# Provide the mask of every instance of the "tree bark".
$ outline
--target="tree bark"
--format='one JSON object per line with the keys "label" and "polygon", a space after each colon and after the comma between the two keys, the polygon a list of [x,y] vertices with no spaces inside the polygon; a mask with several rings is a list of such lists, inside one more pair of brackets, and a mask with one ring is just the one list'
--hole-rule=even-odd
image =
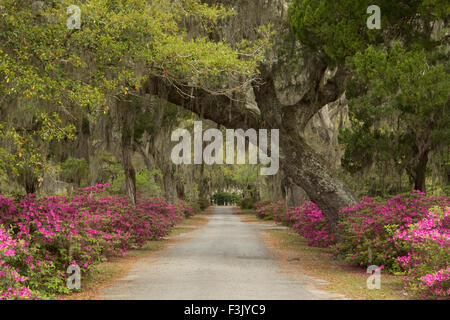
{"label": "tree bark", "polygon": [[76,148],[74,153],[76,158],[84,158],[88,164],[89,162],[89,138],[90,134],[89,121],[86,117],[83,117],[81,121],[80,130],[77,136],[76,144]]}
{"label": "tree bark", "polygon": [[176,185],[174,181],[173,176],[174,172],[170,171],[172,170],[170,167],[169,171],[165,170],[163,170],[163,181],[164,193],[167,201],[172,204],[175,203],[176,199]]}
{"label": "tree bark", "polygon": [[121,119],[121,138],[122,160],[122,165],[124,170],[125,180],[125,185],[126,193],[132,205],[135,206],[136,204],[136,173],[132,161],[133,150],[134,132],[134,128],[136,117],[136,106],[128,102],[124,102],[119,105],[119,112]]}
{"label": "tree bark", "polygon": [[20,184],[22,184],[27,194],[35,194],[38,188],[39,183],[37,177],[34,172],[29,168],[27,168],[21,172],[21,180]]}
{"label": "tree bark", "polygon": [[179,182],[177,182],[176,187],[176,195],[178,199],[180,199],[185,200],[186,198],[185,189],[185,185],[183,183]]}
{"label": "tree bark", "polygon": [[419,160],[417,165],[414,169],[414,188],[415,190],[419,190],[425,193],[426,191],[426,171],[428,160],[428,151],[425,151],[420,155]]}
{"label": "tree bark", "polygon": [[327,166],[322,158],[314,152],[312,148],[306,144],[304,140],[299,137],[295,138],[285,133],[280,136],[280,149],[283,150],[282,168],[286,175],[291,179],[293,183],[301,187],[307,194],[311,201],[317,204],[334,229],[338,221],[338,210],[346,206],[349,206],[356,201],[353,195],[343,182],[338,179]]}
{"label": "tree bark", "polygon": [[[340,98],[343,93],[348,76],[346,70],[342,69],[336,71],[334,77],[330,79],[326,78],[327,71],[325,67],[312,78],[315,84],[312,90],[299,101],[293,105],[281,105],[277,97],[272,72],[264,68],[260,68],[264,84],[254,88],[255,99],[262,114],[275,115],[267,119],[269,123],[276,123],[280,130],[280,160],[281,166],[286,176],[291,179],[293,184],[300,186],[307,194],[311,201],[317,204],[333,229],[336,230],[339,208],[352,205],[357,200],[348,187],[336,177],[333,169],[328,166],[326,161],[307,144],[302,134],[308,122],[323,106]],[[277,123],[278,114],[281,114],[281,121]]]}
{"label": "tree bark", "polygon": [[125,186],[127,195],[133,206],[136,204],[136,175],[135,170],[132,163],[132,152],[131,148],[127,145],[122,145],[122,162],[124,170],[125,176]]}
{"label": "tree bark", "polygon": [[308,200],[305,191],[301,188],[295,184],[291,183],[292,179],[291,179],[285,184],[286,194],[286,205],[289,207],[299,207],[301,206]]}
{"label": "tree bark", "polygon": [[270,198],[271,196],[271,201],[275,202],[280,200],[284,198],[282,192],[282,184],[281,173],[280,170],[277,174],[269,177],[269,182],[271,186],[271,191]]}
{"label": "tree bark", "polygon": [[202,199],[206,199],[207,197],[208,186],[207,183],[207,179],[204,174],[205,172],[204,167],[204,163],[202,163],[199,170],[200,172],[200,177],[198,185],[199,193],[199,198]]}
{"label": "tree bark", "polygon": [[149,147],[149,143],[147,140],[146,145],[146,147],[138,146],[138,150],[142,157],[145,165],[148,171],[149,169],[149,171],[153,170],[153,166],[151,161],[150,158]]}

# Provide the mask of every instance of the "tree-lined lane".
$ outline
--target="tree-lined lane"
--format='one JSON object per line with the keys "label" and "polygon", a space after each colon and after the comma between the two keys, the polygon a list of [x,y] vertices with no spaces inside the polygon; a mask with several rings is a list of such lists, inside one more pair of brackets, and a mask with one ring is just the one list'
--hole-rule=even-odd
{"label": "tree-lined lane", "polygon": [[106,299],[259,299],[319,299],[334,298],[338,296],[313,289],[298,281],[286,273],[282,273],[277,261],[259,238],[265,225],[243,223],[238,215],[232,215],[232,207],[216,207],[211,215],[207,224],[198,230],[181,236],[185,240],[177,242],[172,246],[142,262],[138,262],[125,278],[119,279],[111,287],[104,289],[99,298]]}

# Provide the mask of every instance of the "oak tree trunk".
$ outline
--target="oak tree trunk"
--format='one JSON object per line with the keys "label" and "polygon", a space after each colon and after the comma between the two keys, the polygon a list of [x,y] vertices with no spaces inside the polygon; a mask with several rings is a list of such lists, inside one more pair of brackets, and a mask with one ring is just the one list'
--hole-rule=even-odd
{"label": "oak tree trunk", "polygon": [[291,183],[285,185],[286,191],[286,205],[289,207],[299,207],[303,205],[308,199],[304,190],[300,187],[295,184]]}
{"label": "oak tree trunk", "polygon": [[415,190],[419,190],[425,193],[426,191],[426,183],[425,185],[426,177],[426,171],[428,160],[428,151],[425,151],[420,155],[419,160],[417,165],[414,169],[414,188]]}
{"label": "oak tree trunk", "polygon": [[171,168],[166,167],[166,169],[168,169],[171,171],[164,170],[163,168],[162,172],[163,180],[164,193],[165,197],[168,202],[173,204],[176,200],[176,184],[174,180],[174,173]]}
{"label": "oak tree trunk", "polygon": [[90,133],[89,120],[85,117],[83,117],[81,121],[80,131],[78,135],[77,136],[75,153],[74,154],[76,158],[84,158],[88,164],[89,162],[89,139]]}
{"label": "oak tree trunk", "polygon": [[121,105],[120,104],[119,109],[120,115],[122,119],[121,126],[121,133],[122,165],[124,170],[125,180],[125,185],[126,193],[132,205],[135,206],[136,204],[136,173],[132,161],[133,150],[134,132],[134,128],[136,116],[136,106],[132,105],[129,103],[125,103]]}
{"label": "oak tree trunk", "polygon": [[338,222],[338,210],[352,204],[357,200],[343,182],[336,177],[328,167],[323,159],[309,146],[300,137],[296,139],[285,133],[280,136],[280,147],[282,154],[282,168],[285,173],[292,181],[306,192],[310,200],[318,205],[324,215],[330,223],[331,227],[335,229]]}

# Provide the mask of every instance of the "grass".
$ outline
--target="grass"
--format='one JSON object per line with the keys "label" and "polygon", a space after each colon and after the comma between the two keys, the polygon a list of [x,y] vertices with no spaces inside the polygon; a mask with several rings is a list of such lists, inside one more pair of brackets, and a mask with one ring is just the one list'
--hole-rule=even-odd
{"label": "grass", "polygon": [[[311,247],[307,245],[307,240],[291,230],[268,229],[263,239],[279,260],[281,265],[282,270],[290,274],[295,278],[301,278],[302,274],[328,282],[324,285],[321,285],[319,289],[344,295],[347,299],[366,300],[398,300],[411,299],[411,297],[403,294],[402,277],[383,273],[381,275],[381,289],[368,290],[366,282],[370,275],[366,273],[366,270],[359,267],[351,266],[343,261],[337,260],[333,257],[333,253],[331,249]],[[239,213],[245,222],[274,223],[261,221],[255,215],[248,212]]]}
{"label": "grass", "polygon": [[141,248],[128,251],[126,257],[113,257],[102,263],[96,265],[91,273],[82,277],[81,290],[82,291],[63,296],[63,300],[95,300],[97,296],[103,288],[111,284],[113,281],[126,275],[133,265],[141,259],[147,258],[153,254],[163,249],[168,245],[176,241],[176,237],[182,234],[193,231],[208,221],[207,217],[211,209],[207,209],[193,217],[184,219],[174,228],[170,232],[165,238],[157,241],[149,241]]}

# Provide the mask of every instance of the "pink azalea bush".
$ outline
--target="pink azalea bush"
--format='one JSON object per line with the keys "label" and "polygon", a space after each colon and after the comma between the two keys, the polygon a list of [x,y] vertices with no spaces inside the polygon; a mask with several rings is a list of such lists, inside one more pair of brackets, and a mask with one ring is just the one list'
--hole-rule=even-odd
{"label": "pink azalea bush", "polygon": [[265,202],[260,202],[255,204],[256,209],[253,212],[258,218],[263,219],[272,219],[272,203],[269,201],[263,201]]}
{"label": "pink azalea bush", "polygon": [[308,202],[300,207],[286,209],[282,202],[274,204],[266,203],[257,204],[257,209],[253,212],[262,219],[272,219],[289,226],[303,237],[309,240],[307,245],[319,247],[329,247],[334,246],[337,255],[349,263],[365,267],[372,264],[382,266],[389,272],[404,274],[406,290],[425,296],[450,296],[450,208],[450,199],[446,197],[428,197],[420,191],[414,191],[409,196],[398,195],[386,200],[379,200],[372,198],[363,198],[360,203],[340,210],[338,229],[340,241],[336,242],[336,238],[321,211],[314,202]]}
{"label": "pink azalea bush", "polygon": [[280,201],[272,203],[270,202],[262,202],[255,204],[256,208],[254,212],[258,218],[266,220],[269,220],[274,219],[279,216],[283,214],[286,210],[286,209],[284,201],[280,200]]}
{"label": "pink azalea bush", "polygon": [[329,223],[323,215],[321,211],[315,203],[309,201],[300,207],[299,208],[295,208],[291,211],[286,212],[286,216],[289,217],[288,221],[295,221],[291,228],[303,237],[309,240],[307,245],[317,247],[330,247],[335,241],[335,236],[332,232]]}
{"label": "pink azalea bush", "polygon": [[408,249],[394,240],[394,234],[407,230],[409,226],[428,217],[430,208],[436,206],[443,209],[450,204],[449,198],[443,197],[428,197],[420,191],[414,191],[411,195],[407,196],[398,195],[386,201],[378,200],[371,198],[365,198],[358,204],[340,210],[340,220],[338,228],[341,239],[336,248],[338,255],[342,257],[348,262],[355,265],[367,266],[372,264],[385,266],[388,271],[396,272],[400,271],[396,258],[408,255]]}
{"label": "pink azalea bush", "polygon": [[49,298],[68,291],[65,284],[67,277],[65,272],[70,264],[75,264],[80,267],[82,274],[91,271],[93,266],[111,256],[125,255],[127,250],[141,247],[145,242],[162,238],[182,219],[184,214],[191,215],[190,206],[176,207],[157,199],[143,199],[139,196],[135,207],[130,206],[126,197],[100,196],[108,185],[98,185],[76,191],[72,197],[54,196],[39,198],[30,196],[19,201],[0,195],[0,298],[36,297]]}
{"label": "pink azalea bush", "polygon": [[334,243],[334,236],[332,233],[328,223],[321,211],[314,202],[307,202],[300,207],[287,209],[283,201],[279,201],[275,203],[265,202],[257,204],[257,208],[254,212],[258,218],[267,220],[272,219],[292,228],[296,232],[303,237],[309,240],[307,245],[318,247],[328,247]]}
{"label": "pink azalea bush", "polygon": [[17,270],[9,264],[16,259],[16,254],[25,250],[23,243],[13,239],[4,227],[0,224],[0,300],[11,299],[11,298],[26,299],[32,298],[32,294],[28,288],[24,284],[28,279],[27,277],[21,276]]}
{"label": "pink azalea bush", "polygon": [[200,208],[193,205],[188,205],[185,201],[181,200],[179,200],[178,203],[178,210],[186,217],[191,217],[198,213],[200,210]]}
{"label": "pink azalea bush", "polygon": [[407,255],[397,257],[397,261],[400,266],[406,273],[405,282],[405,286],[407,290],[415,292],[425,297],[430,296],[450,296],[450,208],[443,210],[440,208],[432,208],[424,219],[420,220],[404,229],[400,229],[395,232],[393,238],[397,245],[407,250]]}

